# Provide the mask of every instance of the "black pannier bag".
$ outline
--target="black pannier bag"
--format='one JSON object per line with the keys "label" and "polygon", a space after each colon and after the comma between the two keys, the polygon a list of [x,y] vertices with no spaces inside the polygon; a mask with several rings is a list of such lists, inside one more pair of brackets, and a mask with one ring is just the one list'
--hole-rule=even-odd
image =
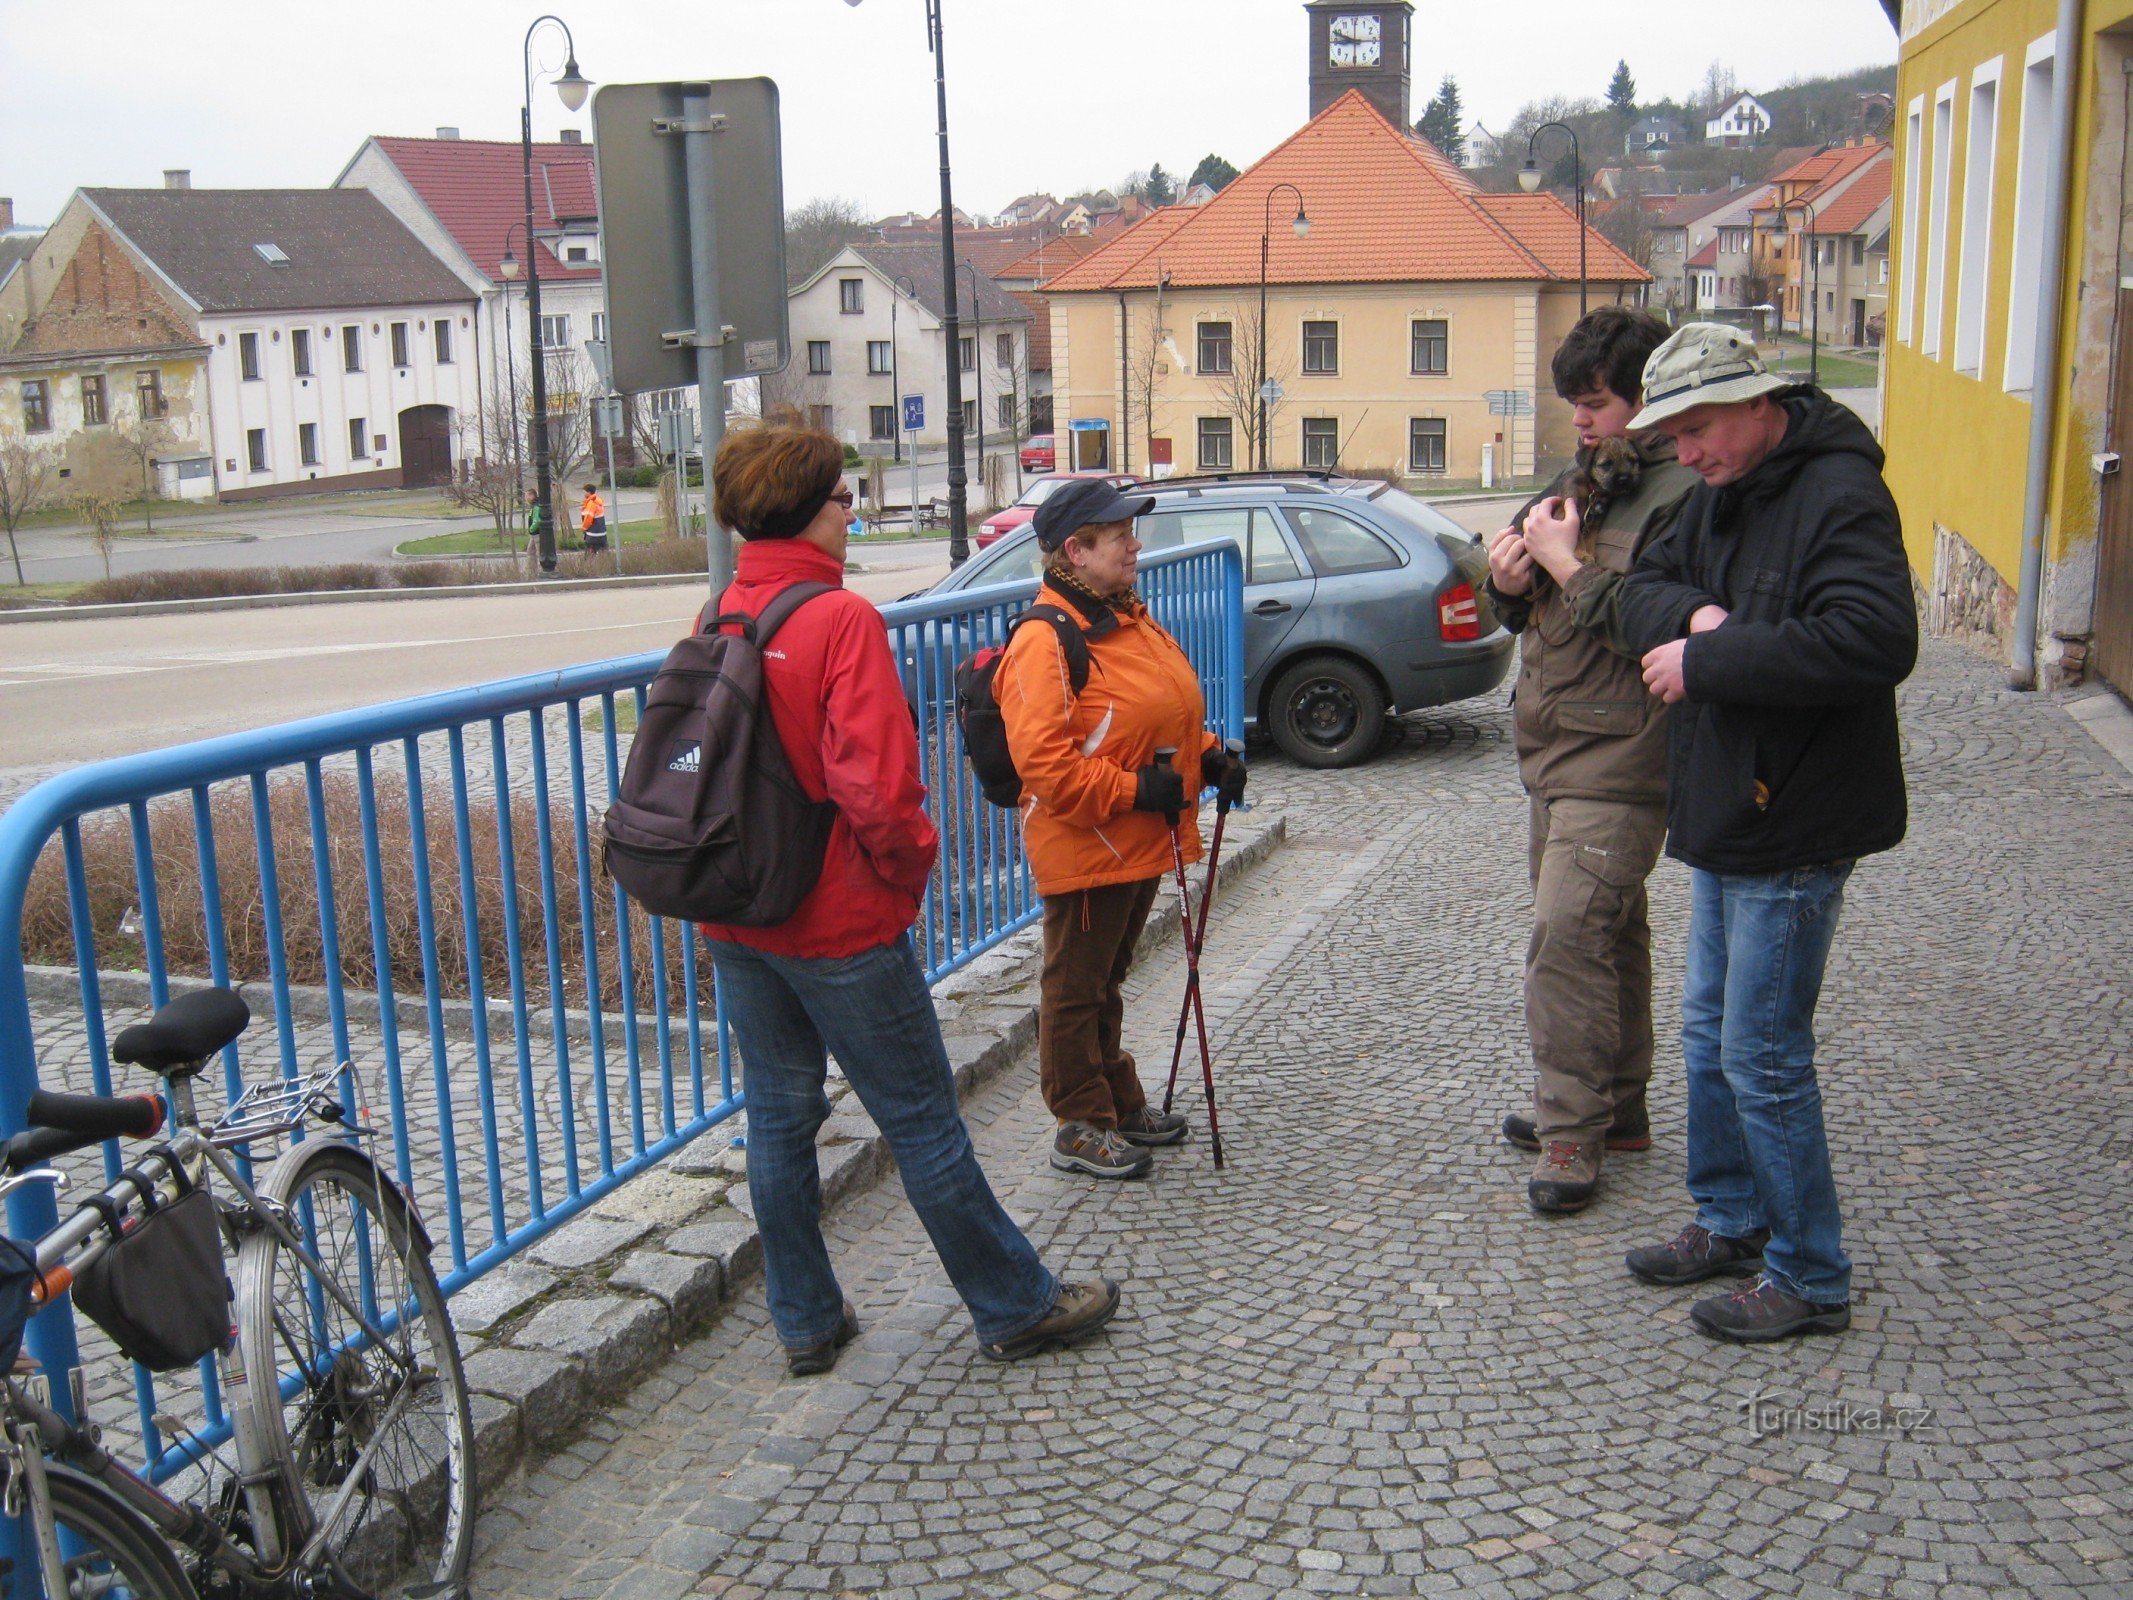
{"label": "black pannier bag", "polygon": [[[72,1288],[76,1305],[117,1344],[123,1354],[156,1372],[179,1370],[229,1348],[232,1335],[230,1294],[216,1209],[210,1193],[190,1186],[182,1197],[149,1210],[78,1274]],[[117,1208],[101,1200],[89,1202],[113,1218]],[[144,1176],[136,1187],[153,1192]]]}
{"label": "black pannier bag", "polygon": [[[833,803],[811,801],[800,787],[778,735],[763,688],[762,649],[799,606],[836,586],[806,581],[782,590],[757,618],[734,612],[720,616],[674,646],[651,683],[618,794],[603,820],[603,863],[610,877],[650,913],[663,917],[746,927],[768,927],[787,921],[818,882],[836,809]],[[740,633],[719,631],[736,623]]]}

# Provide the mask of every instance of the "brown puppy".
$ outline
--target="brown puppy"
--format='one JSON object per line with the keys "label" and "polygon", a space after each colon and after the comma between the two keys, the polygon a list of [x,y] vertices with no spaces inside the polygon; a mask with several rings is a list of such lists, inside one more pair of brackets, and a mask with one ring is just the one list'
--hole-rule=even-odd
{"label": "brown puppy", "polygon": [[1593,532],[1603,520],[1610,504],[1633,493],[1641,480],[1645,465],[1635,445],[1624,436],[1599,439],[1584,454],[1578,468],[1567,485],[1565,497],[1577,505],[1581,519],[1577,552],[1581,560],[1591,560]]}

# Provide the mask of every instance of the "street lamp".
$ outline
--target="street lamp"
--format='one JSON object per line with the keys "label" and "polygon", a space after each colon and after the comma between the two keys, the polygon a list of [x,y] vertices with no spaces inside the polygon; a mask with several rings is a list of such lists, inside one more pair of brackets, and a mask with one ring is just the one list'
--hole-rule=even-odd
{"label": "street lamp", "polygon": [[990,490],[986,470],[986,455],[982,384],[982,343],[983,333],[982,312],[974,263],[965,260],[960,269],[969,276],[972,319],[974,413],[977,425],[977,459],[980,485],[990,505]]}
{"label": "street lamp", "polygon": [[1281,182],[1267,190],[1263,210],[1259,282],[1257,423],[1256,430],[1260,471],[1269,470],[1268,437],[1267,310],[1268,273],[1271,226],[1271,203],[1275,193],[1285,188],[1296,196],[1297,210],[1291,226],[1299,240],[1308,234],[1309,222],[1300,190],[1293,183]]}
{"label": "street lamp", "polygon": [[[945,81],[943,33],[940,0],[926,0],[928,43],[935,62],[940,188],[940,209],[947,380],[948,485],[951,530],[950,567],[959,567],[969,556],[966,511],[966,472],[961,405],[962,401],[959,362],[959,321],[956,290],[956,268]],[[854,8],[863,0],[846,0]]]}
{"label": "street lamp", "polygon": [[566,111],[574,113],[582,107],[591,86],[578,69],[571,32],[558,16],[542,15],[528,27],[523,48],[522,153],[524,224],[528,248],[526,261],[531,345],[532,445],[535,470],[540,570],[551,575],[556,569],[556,544],[551,503],[552,487],[541,304],[537,254],[532,246],[535,234],[532,168],[533,148],[530,104],[533,79],[531,46],[534,35],[544,24],[552,23],[562,30],[566,43],[566,65],[555,86]]}
{"label": "street lamp", "polygon": [[1819,282],[1820,249],[1816,227],[1817,218],[1814,206],[1804,198],[1777,203],[1777,232],[1781,240],[1787,233],[1786,213],[1796,207],[1807,213],[1807,243],[1812,262],[1810,322],[1810,384],[1818,386],[1819,318],[1821,297]]}
{"label": "street lamp", "polygon": [[1535,143],[1540,132],[1556,129],[1564,132],[1571,141],[1575,181],[1575,211],[1579,235],[1579,309],[1581,318],[1586,314],[1588,295],[1587,272],[1586,211],[1580,148],[1576,131],[1563,122],[1555,121],[1537,126],[1530,135],[1528,156],[1519,175],[1520,186],[1528,194],[1539,192],[1543,176],[1534,159]]}

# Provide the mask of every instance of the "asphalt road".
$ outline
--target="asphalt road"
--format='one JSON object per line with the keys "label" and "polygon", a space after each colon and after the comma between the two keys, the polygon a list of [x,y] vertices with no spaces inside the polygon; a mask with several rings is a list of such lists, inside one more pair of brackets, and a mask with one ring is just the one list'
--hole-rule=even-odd
{"label": "asphalt road", "polygon": [[[0,625],[0,800],[11,798],[31,782],[79,763],[406,697],[664,648],[677,638],[702,602],[702,588],[685,580],[669,586],[465,596],[116,618],[76,618]],[[864,551],[847,583],[870,599],[883,603],[933,582],[947,571],[946,542],[927,540]]]}

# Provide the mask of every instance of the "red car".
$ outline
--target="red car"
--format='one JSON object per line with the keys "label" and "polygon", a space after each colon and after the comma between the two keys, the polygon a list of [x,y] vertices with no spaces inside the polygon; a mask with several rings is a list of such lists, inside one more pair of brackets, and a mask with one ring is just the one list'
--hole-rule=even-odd
{"label": "red car", "polygon": [[1038,505],[1061,486],[1078,478],[1100,478],[1122,488],[1140,481],[1130,475],[1089,472],[1049,474],[1031,481],[1018,501],[987,518],[980,526],[974,541],[977,548],[986,548],[1031,520]]}
{"label": "red car", "polygon": [[1020,461],[1023,472],[1053,472],[1056,468],[1055,437],[1050,434],[1032,435],[1020,446]]}

